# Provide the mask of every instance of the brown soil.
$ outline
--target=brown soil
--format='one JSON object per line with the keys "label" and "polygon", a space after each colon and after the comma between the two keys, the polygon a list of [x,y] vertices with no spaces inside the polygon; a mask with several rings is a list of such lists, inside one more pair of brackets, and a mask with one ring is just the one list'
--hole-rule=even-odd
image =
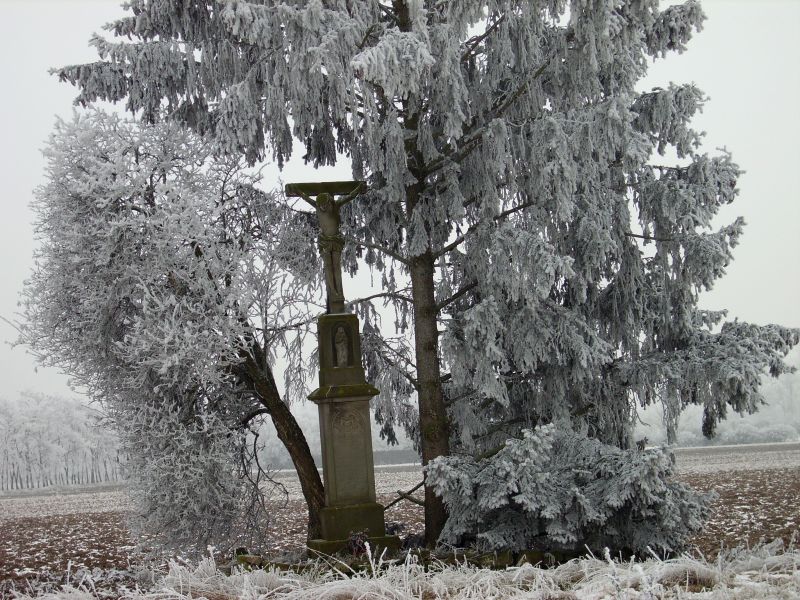
{"label": "brown soil", "polygon": [[731,549],[741,546],[751,547],[763,541],[772,541],[780,537],[788,545],[800,529],[800,468],[782,468],[765,470],[731,471],[699,475],[684,475],[679,478],[696,489],[704,491],[714,491],[720,496],[712,505],[714,510],[703,532],[694,538],[694,545],[707,558],[716,557],[721,548]]}
{"label": "brown soil", "polygon": [[[11,589],[24,590],[50,582],[51,587],[65,582],[67,571],[72,581],[92,572],[118,585],[134,585],[129,569],[133,561],[133,543],[124,524],[125,513],[108,511],[3,519],[0,514],[0,598]],[[714,504],[714,512],[705,530],[694,539],[695,548],[707,558],[714,558],[722,548],[731,548],[781,538],[788,544],[800,527],[800,467],[766,470],[732,471],[699,475],[682,475],[680,479],[701,490],[714,490],[720,495]],[[278,516],[272,532],[276,551],[296,549],[303,546],[305,514],[303,503],[294,499]],[[402,523],[407,527],[398,533],[402,536],[422,533],[422,512],[419,506],[403,502],[386,511],[387,523]],[[392,500],[390,495],[378,499],[385,503]]]}
{"label": "brown soil", "polygon": [[12,589],[23,591],[38,589],[51,589],[62,583],[72,582],[79,584],[87,574],[102,572],[105,579],[125,582],[130,576],[122,571],[128,571],[133,546],[121,512],[102,512],[30,517],[0,521],[0,598]]}

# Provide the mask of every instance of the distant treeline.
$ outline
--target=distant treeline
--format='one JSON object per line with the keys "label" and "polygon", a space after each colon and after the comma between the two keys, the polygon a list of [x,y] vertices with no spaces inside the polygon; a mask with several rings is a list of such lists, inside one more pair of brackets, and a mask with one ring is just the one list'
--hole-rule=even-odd
{"label": "distant treeline", "polygon": [[111,428],[103,424],[100,413],[83,405],[79,400],[24,392],[15,401],[0,397],[0,491],[108,483],[121,481],[121,457],[116,435]]}
{"label": "distant treeline", "polygon": [[[123,480],[124,454],[120,448],[117,434],[99,411],[87,406],[79,399],[25,392],[13,399],[0,397],[0,492],[5,491],[115,483]],[[291,459],[273,431],[266,427],[260,440],[267,443],[261,453],[261,464],[270,469],[293,468]],[[374,465],[384,465],[419,462],[420,456],[410,447],[410,441],[389,449],[376,438]],[[319,447],[315,407],[300,407],[299,413],[306,426],[312,447]],[[315,458],[318,465],[323,464],[318,453]]]}

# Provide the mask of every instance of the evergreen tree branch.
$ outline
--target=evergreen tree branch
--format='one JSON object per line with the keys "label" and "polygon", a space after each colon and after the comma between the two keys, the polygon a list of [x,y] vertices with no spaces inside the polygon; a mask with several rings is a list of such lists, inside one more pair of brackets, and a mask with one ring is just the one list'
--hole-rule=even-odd
{"label": "evergreen tree branch", "polygon": [[380,4],[379,7],[382,12],[397,26],[399,26],[400,22],[397,16],[393,10],[389,6]]}
{"label": "evergreen tree branch", "polygon": [[437,159],[433,161],[422,170],[422,176],[423,180],[449,163],[460,163],[479,146],[492,121],[501,116],[518,100],[528,92],[531,83],[540,77],[549,65],[553,57],[552,54],[532,75],[516,88],[513,92],[499,99],[481,120],[479,126],[477,121],[467,128],[463,136],[452,146],[450,151],[444,153]]}
{"label": "evergreen tree branch", "polygon": [[[414,377],[402,366],[388,357],[384,353],[379,350],[377,350],[383,360],[398,371],[402,376],[406,378],[413,387],[418,390],[419,388],[419,381]],[[416,365],[406,357],[390,346],[386,340],[381,337],[379,339],[382,345],[384,346],[401,361],[405,363],[416,371]]]}
{"label": "evergreen tree branch", "polygon": [[[388,504],[384,507],[384,511],[386,511],[393,506],[397,504],[403,500],[408,500],[413,501],[419,503],[419,501],[415,499],[410,499],[410,495],[424,485],[424,480],[419,483],[409,490],[405,492],[398,490],[397,493],[399,497],[394,500]],[[424,506],[424,501],[420,504]]]}
{"label": "evergreen tree branch", "polygon": [[533,201],[528,201],[515,206],[500,213],[494,217],[494,220],[497,221],[501,220],[510,215],[514,213],[532,206],[536,203]]}
{"label": "evergreen tree branch", "polygon": [[664,242],[675,242],[676,240],[672,238],[667,238],[637,234],[630,232],[625,232],[626,236],[645,240],[649,241]]}
{"label": "evergreen tree branch", "polygon": [[411,375],[400,366],[400,365],[389,358],[382,352],[378,351],[382,359],[391,367],[395,368],[399,374],[409,381],[409,382],[415,390],[419,390],[419,385],[418,380]]}
{"label": "evergreen tree branch", "polygon": [[[468,398],[471,396],[475,395],[475,391],[473,390],[468,391],[453,397],[448,397],[444,400],[447,406],[451,406],[457,402],[464,399]],[[448,376],[449,378],[449,373]]]}
{"label": "evergreen tree branch", "polygon": [[457,300],[473,289],[477,286],[477,280],[463,286],[457,291],[452,295],[444,300],[438,303],[436,307],[436,311],[439,312],[449,305]]}
{"label": "evergreen tree branch", "polygon": [[470,58],[470,56],[474,54],[478,46],[494,31],[504,22],[506,15],[504,14],[498,19],[482,34],[471,38],[465,42],[466,49],[461,57],[461,62],[464,62]]}
{"label": "evergreen tree branch", "polygon": [[[433,254],[434,258],[439,258],[453,250],[458,246],[465,241],[468,236],[476,231],[478,226],[475,224],[468,229],[454,240]],[[520,204],[504,211],[494,217],[495,222],[499,221],[514,213],[525,209],[534,205],[534,201],[528,201]]]}
{"label": "evergreen tree branch", "polygon": [[354,304],[369,301],[378,298],[389,298],[406,302],[411,302],[414,300],[410,297],[396,292],[381,292],[369,296],[348,301],[348,304]]}
{"label": "evergreen tree branch", "polygon": [[361,42],[356,45],[361,50],[363,50],[367,43],[369,38],[378,26],[378,24],[374,23],[367,29],[363,37]]}
{"label": "evergreen tree branch", "polygon": [[351,243],[368,248],[370,248],[383,253],[404,265],[409,266],[410,262],[407,258],[396,252],[378,244],[375,244],[361,240],[348,236],[343,236],[345,240]]}
{"label": "evergreen tree branch", "polygon": [[477,439],[485,438],[502,431],[504,427],[516,425],[523,423],[527,420],[522,417],[516,417],[511,419],[498,422],[489,427],[484,433],[475,436],[476,440]]}
{"label": "evergreen tree branch", "polygon": [[398,490],[398,494],[401,500],[405,500],[423,507],[425,506],[425,502],[416,498],[409,494]]}

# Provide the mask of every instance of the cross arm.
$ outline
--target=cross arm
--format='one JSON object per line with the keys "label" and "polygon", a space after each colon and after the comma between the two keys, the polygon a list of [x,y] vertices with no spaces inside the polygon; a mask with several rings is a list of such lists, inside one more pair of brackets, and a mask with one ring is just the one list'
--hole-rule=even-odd
{"label": "cross arm", "polygon": [[299,197],[304,198],[312,196],[316,196],[322,193],[327,193],[333,196],[348,196],[357,194],[366,189],[366,182],[362,181],[330,181],[328,182],[317,182],[297,183],[287,184],[285,187],[285,192],[288,197]]}

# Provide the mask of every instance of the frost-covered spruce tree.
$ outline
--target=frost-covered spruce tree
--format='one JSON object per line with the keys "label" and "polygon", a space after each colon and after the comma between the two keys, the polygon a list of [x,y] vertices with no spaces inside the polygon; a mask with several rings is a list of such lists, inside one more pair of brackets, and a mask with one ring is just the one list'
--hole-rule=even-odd
{"label": "frost-covered spruce tree", "polygon": [[443,497],[450,513],[440,540],[457,545],[471,545],[490,550],[563,550],[583,552],[586,548],[600,552],[605,548],[634,552],[646,557],[650,552],[671,553],[686,547],[691,535],[699,530],[710,513],[710,501],[715,494],[698,494],[685,484],[673,480],[674,458],[665,448],[625,450],[552,423],[532,430],[521,430],[520,439],[511,438],[490,457],[454,456],[437,458],[428,465],[427,470],[436,492]]}
{"label": "frost-covered spruce tree", "polygon": [[296,397],[305,385],[293,375],[305,373],[295,363],[304,362],[302,336],[311,311],[318,312],[312,281],[318,276],[315,261],[296,251],[302,240],[313,250],[314,232],[303,216],[287,214],[267,195],[254,187],[258,180],[243,171],[240,159],[214,157],[212,145],[173,122],[145,127],[96,110],[58,123],[46,149],[47,181],[36,193],[37,266],[24,291],[21,341],[45,364],[59,367],[103,406],[120,433],[129,460],[127,466],[140,508],[140,526],[166,546],[213,543],[219,546],[265,541],[262,527],[265,516],[263,472],[257,463],[258,425],[268,416],[295,464],[309,509],[309,535],[318,535],[318,512],[324,497],[322,483],[302,431],[278,390],[272,368],[277,355],[289,360],[285,396]]}
{"label": "frost-covered spruce tree", "polygon": [[[126,100],[127,109],[157,121],[165,104],[171,117],[212,138],[219,151],[257,162],[267,157],[284,164],[296,139],[305,145],[305,160],[314,166],[349,160],[355,178],[368,179],[370,191],[348,205],[342,223],[350,243],[344,262],[351,273],[365,265],[380,272],[384,298],[397,309],[397,329],[413,333],[413,344],[385,332],[368,302],[357,305],[363,320],[367,367],[382,394],[377,407],[386,427],[415,417],[409,401],[418,399],[418,426],[423,462],[457,452],[488,453],[523,429],[552,422],[622,448],[629,446],[636,407],[661,401],[670,424],[688,402],[705,406],[704,430],[709,436],[728,410],[747,412],[757,410],[759,373],[768,368],[774,376],[787,369],[781,359],[798,334],[780,327],[721,322],[725,313],[698,310],[697,295],[723,273],[742,230],[741,219],[718,230],[711,227],[720,206],[734,201],[739,170],[727,154],[706,155],[690,122],[705,100],[695,85],[669,85],[642,93],[635,89],[652,58],[682,51],[704,17],[696,0],[660,10],[658,0],[386,0],[225,0],[187,3],[164,0],[132,0],[128,15],[108,26],[118,41],[94,37],[100,61],[58,70],[59,77],[80,87],[79,103]],[[428,481],[425,503],[427,542],[433,543],[445,524],[445,509]]]}

